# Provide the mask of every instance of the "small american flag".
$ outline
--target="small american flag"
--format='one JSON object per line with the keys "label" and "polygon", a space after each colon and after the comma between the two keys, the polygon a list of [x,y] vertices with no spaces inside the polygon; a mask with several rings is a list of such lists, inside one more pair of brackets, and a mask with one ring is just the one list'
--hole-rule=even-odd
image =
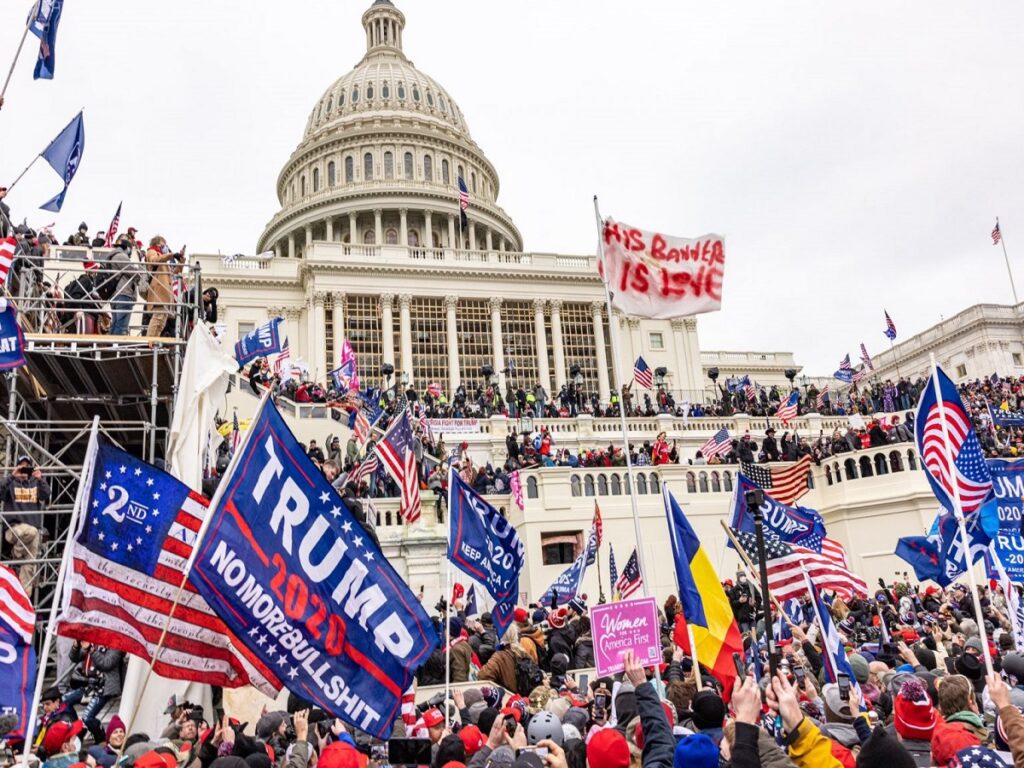
{"label": "small american flag", "polygon": [[653,389],[653,375],[651,370],[642,356],[637,358],[634,367],[633,376],[638,385],[649,390]]}
{"label": "small american flag", "polygon": [[840,361],[839,368],[841,370],[852,370],[851,360],[849,353]]}
{"label": "small american flag", "polygon": [[818,394],[816,400],[816,405],[819,411],[825,407],[830,401],[828,384],[826,384],[822,390]]}
{"label": "small american flag", "polygon": [[643,588],[643,579],[640,571],[638,558],[636,549],[635,548],[616,584],[616,590],[621,598],[625,599],[639,590]]}
{"label": "small american flag", "polygon": [[17,247],[17,242],[15,238],[0,239],[0,288],[2,288],[6,283],[9,272],[14,258],[14,254]]}
{"label": "small american flag", "polygon": [[597,501],[595,499],[595,509],[592,524],[592,528],[595,532],[596,538],[596,544],[598,548],[603,540],[603,522],[601,512]]}
{"label": "small american flag", "polygon": [[377,454],[387,471],[399,485],[401,492],[400,514],[410,523],[417,521],[421,513],[421,508],[418,477],[413,450],[413,439],[408,410],[403,410],[395,418],[387,431],[375,448]]}
{"label": "small american flag", "polygon": [[36,616],[28,595],[13,570],[4,565],[0,564],[0,623],[7,626],[27,643],[31,643],[35,625]]}
{"label": "small american flag", "polygon": [[372,481],[372,477],[379,467],[379,460],[375,454],[369,454],[360,464],[356,466],[348,480],[354,483],[358,487],[364,478],[370,478]]}
{"label": "small american flag", "polygon": [[[819,589],[833,590],[848,602],[853,596],[867,596],[866,582],[824,552],[818,553],[806,548],[784,542],[777,538],[768,538],[765,543],[769,591],[780,601],[801,597],[806,593],[805,569],[812,582]],[[738,542],[756,567],[758,563],[756,537],[751,532],[733,532]]]}
{"label": "small american flag", "polygon": [[798,410],[799,396],[799,392],[794,389],[790,394],[785,402],[781,403],[775,415],[781,420],[784,426],[788,424],[797,414]]}
{"label": "small american flag", "polygon": [[614,599],[617,588],[616,586],[618,579],[618,571],[616,563],[612,544],[610,542],[609,549],[609,572],[611,589]]}
{"label": "small american flag", "polygon": [[741,465],[742,473],[759,487],[766,491],[770,491],[771,498],[783,505],[791,506],[809,490],[808,473],[810,469],[811,457],[806,455],[797,461],[780,468],[771,468],[760,465],[745,463]]}
{"label": "small american flag", "polygon": [[358,445],[362,447],[369,438],[371,426],[368,418],[361,408],[356,411],[353,431]]}
{"label": "small american flag", "polygon": [[282,348],[275,361],[274,366],[275,374],[279,377],[284,376],[286,364],[290,361],[290,351],[288,339],[285,339]]}
{"label": "small american flag", "polygon": [[995,226],[991,233],[992,240],[994,245],[1001,242],[1002,238],[999,222],[997,218]]}
{"label": "small american flag", "polygon": [[749,383],[744,386],[744,390],[746,394],[748,401],[753,402],[756,400],[757,392],[755,385]]}
{"label": "small american flag", "polygon": [[891,340],[895,339],[897,335],[896,327],[892,319],[889,315],[887,311],[885,311],[886,330],[884,332],[887,337]]}
{"label": "small american flag", "polygon": [[241,441],[241,436],[239,422],[237,414],[235,410],[233,417],[233,421],[231,437],[231,453],[234,454],[237,450]]}
{"label": "small american flag", "polygon": [[704,443],[700,449],[701,454],[705,459],[709,459],[714,456],[721,456],[727,454],[731,449],[731,442],[727,428],[722,428]]}
{"label": "small american flag", "polygon": [[467,227],[468,223],[467,214],[470,199],[468,189],[463,178],[460,176],[458,180],[460,215],[460,222],[463,229]]}
{"label": "small american flag", "polygon": [[108,248],[112,247],[119,226],[123,201],[120,202],[117,210],[110,224],[105,237],[105,247]]}
{"label": "small american flag", "polygon": [[856,384],[868,376],[869,372],[868,368],[865,366],[859,370],[853,373],[852,382]]}
{"label": "small american flag", "polygon": [[873,370],[873,364],[869,355],[867,351],[864,343],[860,343],[861,359],[866,369]]}

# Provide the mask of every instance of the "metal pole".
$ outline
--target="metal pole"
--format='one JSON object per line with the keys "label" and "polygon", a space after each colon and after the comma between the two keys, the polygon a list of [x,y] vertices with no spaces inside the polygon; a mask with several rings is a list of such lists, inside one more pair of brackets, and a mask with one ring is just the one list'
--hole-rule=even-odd
{"label": "metal pole", "polygon": [[42,155],[36,155],[32,160],[25,168],[15,179],[12,183],[8,185],[8,193],[13,189],[16,184],[28,171],[41,156]]}
{"label": "metal pole", "polygon": [[[453,467],[449,467],[448,508],[447,506],[448,523],[446,527],[446,538],[447,544],[445,556],[446,574],[446,593],[443,597],[446,602],[452,598],[452,568],[450,556],[451,546],[452,494],[455,472]],[[441,632],[445,645],[445,719],[447,724],[449,715],[448,702],[450,698],[451,681],[450,674],[450,646],[451,640],[448,626],[449,622],[448,615],[451,611],[452,606],[448,604],[448,609],[442,617],[443,626]]]}
{"label": "metal pole", "polygon": [[[17,378],[17,367],[8,373],[9,398],[8,407],[8,421],[13,423],[16,419],[16,400]],[[14,467],[13,445],[11,432],[8,430],[5,442],[5,450],[7,466]]]}
{"label": "metal pole", "polygon": [[1005,238],[1002,232],[998,217],[997,216],[996,221],[1000,237],[999,241],[1003,251],[1013,297],[1015,312],[1019,303],[1009,259],[1005,243]]}
{"label": "metal pole", "polygon": [[18,61],[32,24],[37,15],[41,0],[36,0],[33,5],[22,36],[18,46],[2,89],[0,92],[0,101],[2,101],[13,75],[17,62]]}
{"label": "metal pole", "polygon": [[149,426],[150,441],[148,454],[149,456],[148,460],[151,465],[155,460],[156,438],[156,430],[158,399],[159,351],[162,347],[156,344],[153,349],[151,375],[152,373],[151,392],[150,398],[151,404],[151,420]]}
{"label": "metal pole", "polygon": [[895,364],[898,378],[902,378],[899,367],[897,357],[894,350],[893,340],[890,338],[889,340],[890,344],[890,348],[893,356],[894,364]]}
{"label": "metal pole", "polygon": [[[776,653],[774,637],[770,631],[771,623],[771,602],[769,598],[769,590],[763,524],[763,513],[760,508],[760,504],[763,499],[763,491],[758,490],[749,492],[754,495],[758,503],[754,507],[752,514],[754,522],[762,600],[764,626],[769,655],[769,668],[771,677],[774,678],[777,672],[778,660]],[[747,504],[748,510],[752,506],[748,500]]]}

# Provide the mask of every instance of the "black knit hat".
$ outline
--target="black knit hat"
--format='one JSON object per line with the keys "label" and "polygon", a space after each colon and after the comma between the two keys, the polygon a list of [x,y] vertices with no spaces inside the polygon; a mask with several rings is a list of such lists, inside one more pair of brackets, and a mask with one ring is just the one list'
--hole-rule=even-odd
{"label": "black knit hat", "polygon": [[896,738],[890,736],[882,726],[877,726],[869,738],[862,746],[856,761],[857,768],[875,768],[879,766],[886,766],[886,768],[915,768],[916,764],[914,758],[899,742]]}

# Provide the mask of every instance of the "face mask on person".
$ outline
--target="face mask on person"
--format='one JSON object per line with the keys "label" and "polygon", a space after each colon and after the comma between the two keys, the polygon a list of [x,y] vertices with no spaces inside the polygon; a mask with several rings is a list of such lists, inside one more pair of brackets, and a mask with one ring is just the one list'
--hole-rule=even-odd
{"label": "face mask on person", "polygon": [[72,752],[77,753],[81,751],[82,747],[81,739],[76,736],[72,743],[73,747]]}

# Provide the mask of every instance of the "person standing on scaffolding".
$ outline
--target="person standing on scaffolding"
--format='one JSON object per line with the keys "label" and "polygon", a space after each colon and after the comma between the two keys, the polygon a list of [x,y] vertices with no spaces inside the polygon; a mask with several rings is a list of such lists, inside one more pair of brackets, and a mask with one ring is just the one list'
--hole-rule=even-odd
{"label": "person standing on scaffolding", "polygon": [[42,512],[50,502],[50,490],[48,482],[44,479],[40,468],[35,466],[30,456],[22,455],[18,460],[14,471],[0,483],[0,500],[3,506],[4,541],[10,546],[11,560],[24,561],[18,569],[19,580],[27,593],[31,596],[36,574],[40,543],[45,531]]}
{"label": "person standing on scaffolding", "polygon": [[147,296],[147,311],[149,318],[147,337],[160,337],[173,314],[175,299],[172,287],[172,275],[180,271],[184,252],[172,253],[163,237],[158,235],[153,237],[145,256],[146,266],[150,273],[149,286]]}

